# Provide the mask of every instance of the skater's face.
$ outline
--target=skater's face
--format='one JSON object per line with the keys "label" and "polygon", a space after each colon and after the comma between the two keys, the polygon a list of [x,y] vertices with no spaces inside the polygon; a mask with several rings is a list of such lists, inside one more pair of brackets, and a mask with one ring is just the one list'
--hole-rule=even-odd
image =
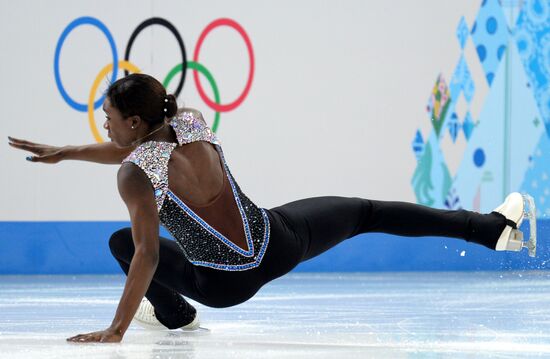
{"label": "skater's face", "polygon": [[109,98],[107,97],[104,102],[103,107],[106,117],[103,127],[108,131],[108,136],[117,146],[122,147],[130,145],[136,139],[136,130],[137,126],[141,121],[139,116],[134,116],[124,117],[116,107],[112,106]]}

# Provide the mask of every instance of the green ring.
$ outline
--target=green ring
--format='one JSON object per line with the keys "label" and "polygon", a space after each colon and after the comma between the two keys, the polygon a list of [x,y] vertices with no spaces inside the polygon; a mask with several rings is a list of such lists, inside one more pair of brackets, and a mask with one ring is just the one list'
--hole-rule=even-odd
{"label": "green ring", "polygon": [[[220,96],[218,90],[217,85],[212,75],[202,64],[192,61],[187,61],[187,68],[198,71],[206,77],[210,84],[212,88],[214,94],[215,104],[221,104]],[[180,72],[184,69],[181,63],[172,68],[165,78],[163,82],[163,87],[167,88],[172,79]],[[216,111],[214,122],[211,129],[215,134],[219,124],[220,116],[220,112]]]}

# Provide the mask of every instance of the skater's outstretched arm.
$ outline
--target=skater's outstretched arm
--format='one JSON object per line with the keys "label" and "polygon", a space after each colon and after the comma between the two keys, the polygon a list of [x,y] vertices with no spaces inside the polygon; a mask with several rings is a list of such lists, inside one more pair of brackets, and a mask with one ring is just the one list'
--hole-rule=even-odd
{"label": "skater's outstretched arm", "polygon": [[29,141],[8,136],[10,146],[19,149],[33,153],[35,155],[26,157],[28,161],[53,164],[65,160],[78,160],[87,161],[104,164],[121,164],[122,160],[130,154],[136,147],[132,146],[122,148],[117,146],[114,142],[95,143],[95,144],[71,146],[54,146],[36,143]]}

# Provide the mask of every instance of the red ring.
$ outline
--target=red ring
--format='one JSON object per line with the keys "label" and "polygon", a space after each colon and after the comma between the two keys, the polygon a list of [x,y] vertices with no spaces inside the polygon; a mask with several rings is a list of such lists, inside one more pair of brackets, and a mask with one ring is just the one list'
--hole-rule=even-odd
{"label": "red ring", "polygon": [[197,71],[193,71],[194,80],[199,93],[204,102],[212,109],[219,112],[227,112],[233,110],[243,102],[249,91],[252,83],[254,71],[254,56],[251,42],[243,27],[231,19],[225,18],[221,18],[214,21],[207,26],[200,35],[194,52],[193,61],[198,63],[198,55],[203,42],[208,33],[217,27],[222,26],[227,26],[231,27],[239,33],[245,42],[248,51],[250,64],[248,80],[244,90],[236,100],[228,104],[218,104],[213,101],[207,96],[202,87]]}

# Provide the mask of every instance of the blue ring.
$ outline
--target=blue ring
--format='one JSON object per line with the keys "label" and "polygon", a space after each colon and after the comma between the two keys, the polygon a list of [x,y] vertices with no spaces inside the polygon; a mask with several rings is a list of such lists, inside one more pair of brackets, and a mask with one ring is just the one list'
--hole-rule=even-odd
{"label": "blue ring", "polygon": [[[102,22],[95,18],[91,17],[81,17],[72,21],[63,31],[57,43],[54,58],[54,73],[56,84],[64,100],[74,109],[81,112],[87,112],[87,104],[78,103],[71,98],[65,90],[61,81],[59,70],[59,58],[62,46],[66,38],[70,32],[80,25],[88,24],[96,27],[103,32],[109,42],[113,56],[113,70],[111,78],[111,83],[116,80],[118,69],[118,56],[115,44],[114,39],[106,26]],[[94,103],[94,109],[100,107],[106,97],[104,95]]]}

